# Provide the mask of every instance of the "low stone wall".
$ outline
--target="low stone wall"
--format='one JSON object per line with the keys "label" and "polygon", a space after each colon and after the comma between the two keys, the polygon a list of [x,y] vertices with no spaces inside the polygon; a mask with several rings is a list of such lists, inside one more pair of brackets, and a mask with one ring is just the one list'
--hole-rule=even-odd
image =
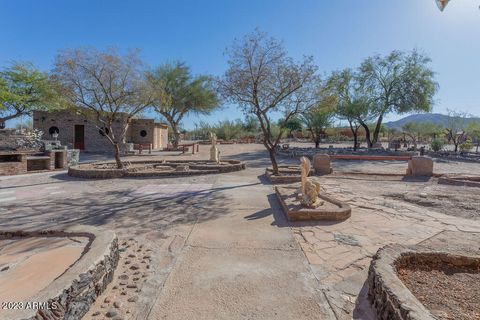
{"label": "low stone wall", "polygon": [[[129,163],[133,165],[143,164],[147,165],[154,164],[176,167],[178,165],[188,165],[189,169],[184,171],[155,171],[154,169],[150,170],[133,171],[128,169],[110,169],[92,168],[91,164],[73,166],[69,168],[68,174],[74,177],[88,179],[108,179],[126,177],[168,177],[187,176],[207,174],[215,174],[233,172],[243,170],[246,168],[245,163],[241,161],[231,160],[222,160],[220,165],[212,164],[204,164],[209,161],[180,160],[168,161],[164,162],[151,160],[153,161],[133,161]],[[111,164],[111,162],[107,163],[98,163],[101,164]]]}
{"label": "low stone wall", "polygon": [[49,320],[67,319],[72,320],[81,319],[87,312],[94,301],[106,288],[113,278],[114,271],[118,263],[119,257],[117,237],[113,231],[100,229],[88,226],[79,226],[65,230],[50,230],[29,232],[25,231],[0,231],[0,239],[6,239],[16,237],[88,237],[90,241],[80,258],[68,269],[45,288],[29,299],[29,301],[46,302],[51,306],[56,305],[55,310],[41,309],[42,310],[27,309],[19,310],[11,320],[36,320],[40,319]]}

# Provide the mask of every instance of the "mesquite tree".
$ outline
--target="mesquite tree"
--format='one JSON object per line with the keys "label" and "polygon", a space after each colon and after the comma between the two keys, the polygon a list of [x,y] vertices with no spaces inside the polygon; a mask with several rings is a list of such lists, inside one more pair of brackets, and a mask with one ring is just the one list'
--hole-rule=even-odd
{"label": "mesquite tree", "polygon": [[142,68],[142,64],[136,51],[131,52],[123,56],[112,50],[102,52],[94,49],[75,49],[61,52],[57,55],[53,72],[55,78],[61,83],[64,90],[64,95],[68,98],[71,105],[76,111],[92,121],[113,146],[117,168],[121,169],[124,167],[120,157],[120,147],[124,140],[131,119],[151,105],[153,98],[145,80],[145,74]]}
{"label": "mesquite tree", "polygon": [[173,145],[177,148],[180,141],[180,134],[179,127],[185,115],[189,113],[200,114],[208,114],[216,108],[217,108],[219,103],[216,92],[214,89],[211,77],[206,75],[193,76],[185,63],[179,62],[175,63],[167,63],[148,73],[147,77],[150,84],[160,95],[154,102],[154,108],[159,113],[168,121],[172,130],[174,137]]}
{"label": "mesquite tree", "polygon": [[0,71],[0,127],[4,126],[6,121],[25,115],[29,115],[34,110],[51,110],[60,107],[60,100],[56,94],[55,86],[47,74],[36,69],[33,65],[26,63],[14,63],[11,66]]}
{"label": "mesquite tree", "polygon": [[[300,62],[296,62],[288,56],[281,42],[269,37],[258,29],[251,34],[247,35],[242,39],[237,39],[227,51],[229,68],[219,82],[219,89],[223,97],[228,101],[241,107],[244,113],[254,115],[258,120],[263,134],[262,141],[269,154],[274,174],[278,174],[278,166],[275,153],[285,128],[285,124],[293,117],[316,105],[318,98],[317,92],[318,88],[318,78],[316,74],[317,67],[314,65],[311,57],[306,57]],[[284,119],[279,124],[280,130],[276,130],[272,117],[273,113],[279,115]]]}
{"label": "mesquite tree", "polygon": [[[337,96],[337,100],[336,113],[338,118],[342,120],[347,120],[354,139],[354,150],[357,150],[358,146],[358,132],[362,123],[369,123],[372,117],[369,111],[368,99],[358,90],[358,86],[355,75],[350,69],[346,69],[339,72],[334,72],[329,79],[328,84],[335,92]],[[368,125],[366,130],[369,130]]]}
{"label": "mesquite tree", "polygon": [[429,67],[430,58],[414,49],[411,53],[395,51],[384,57],[377,55],[366,59],[361,65],[356,76],[360,89],[369,100],[370,115],[375,116],[376,122],[372,136],[366,122],[362,120],[361,124],[364,128],[366,132],[366,137],[369,147],[373,146],[378,140],[384,116],[392,112],[400,114],[413,111],[422,112],[430,112],[433,104],[433,97],[437,90],[438,85],[434,80],[434,73]]}

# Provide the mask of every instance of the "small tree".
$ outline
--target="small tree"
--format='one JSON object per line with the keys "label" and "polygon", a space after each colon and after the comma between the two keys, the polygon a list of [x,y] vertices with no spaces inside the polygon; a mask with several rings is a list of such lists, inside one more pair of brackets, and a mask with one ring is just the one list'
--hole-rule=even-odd
{"label": "small tree", "polygon": [[366,131],[366,137],[369,147],[373,146],[378,140],[379,135],[384,116],[392,112],[400,114],[406,113],[414,111],[421,112],[429,112],[433,104],[433,97],[437,90],[438,85],[434,80],[434,73],[429,67],[430,58],[414,50],[410,53],[406,53],[398,51],[394,51],[385,57],[377,56],[367,58],[361,65],[356,76],[363,95],[369,99],[369,113],[370,117],[374,116],[377,119],[371,136],[366,120],[360,122]]}
{"label": "small tree", "polygon": [[26,63],[16,63],[0,72],[0,127],[4,126],[6,121],[26,115],[30,115],[33,110],[50,110],[60,107],[60,101],[56,93],[54,84],[49,78],[48,74],[39,71],[33,65]]}
{"label": "small tree", "polygon": [[[301,131],[302,129],[302,121],[297,117],[292,117],[291,119],[284,124],[286,129],[288,130],[288,137],[292,137],[294,131]],[[278,121],[281,122],[285,120],[281,119]]]}
{"label": "small tree", "polygon": [[[236,40],[227,52],[229,58],[228,63],[229,67],[224,76],[219,82],[219,90],[228,101],[239,105],[245,114],[251,114],[257,117],[263,134],[263,143],[269,154],[274,174],[278,174],[278,166],[276,158],[276,148],[280,141],[285,125],[291,118],[315,105],[317,101],[317,92],[318,79],[315,74],[317,69],[311,57],[304,58],[303,62],[297,63],[289,58],[282,44],[275,39],[269,37],[257,29],[255,32],[246,36],[240,40]],[[272,120],[272,114],[281,114],[284,120],[276,131]]]}
{"label": "small tree", "polygon": [[453,110],[447,110],[448,117],[446,126],[445,130],[448,141],[454,144],[454,153],[458,152],[458,146],[466,140],[466,131],[465,131],[467,123],[467,114],[463,112],[457,112]]}
{"label": "small tree", "polygon": [[403,133],[411,139],[414,146],[414,151],[417,151],[418,142],[419,142],[424,132],[423,130],[423,126],[421,123],[415,122],[407,122],[402,128]]}
{"label": "small tree", "polygon": [[326,133],[326,129],[331,125],[334,113],[331,109],[323,108],[313,108],[302,115],[302,119],[305,126],[309,132],[312,140],[315,144],[315,148],[319,148],[322,137],[324,137]]}
{"label": "small tree", "polygon": [[[358,89],[357,79],[351,69],[346,69],[339,72],[334,72],[329,79],[329,86],[334,89],[337,96],[336,116],[341,120],[347,120],[354,139],[354,150],[357,150],[358,144],[358,133],[362,124],[370,120],[368,100],[366,99]],[[366,126],[368,131],[370,129]]]}
{"label": "small tree", "polygon": [[55,61],[54,77],[63,85],[64,91],[75,111],[92,120],[98,129],[102,131],[113,147],[117,168],[122,169],[123,165],[120,156],[120,146],[124,141],[130,119],[148,107],[153,102],[153,97],[146,84],[144,72],[136,51],[123,56],[112,50],[103,52],[92,49],[75,49],[64,51],[58,54]]}
{"label": "small tree", "polygon": [[148,79],[150,84],[159,94],[154,102],[154,109],[167,120],[171,127],[174,138],[173,145],[177,148],[180,141],[180,134],[179,127],[183,119],[188,113],[203,114],[208,114],[218,107],[219,101],[212,84],[212,80],[210,76],[203,75],[195,77],[191,74],[190,69],[182,62],[167,63],[148,73]]}
{"label": "small tree", "polygon": [[466,130],[469,135],[476,144],[476,153],[480,152],[479,151],[480,141],[480,122],[478,121],[473,121],[469,123]]}

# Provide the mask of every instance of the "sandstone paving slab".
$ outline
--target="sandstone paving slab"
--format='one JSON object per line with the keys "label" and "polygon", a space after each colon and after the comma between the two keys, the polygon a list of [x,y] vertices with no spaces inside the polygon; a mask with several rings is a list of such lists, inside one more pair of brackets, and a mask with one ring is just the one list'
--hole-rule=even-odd
{"label": "sandstone paving slab", "polygon": [[299,251],[272,250],[258,249],[215,249],[188,247],[180,258],[177,265],[166,282],[163,290],[149,315],[149,319],[313,319],[331,319],[332,315],[326,312],[325,302],[321,300],[322,294],[315,289],[315,279],[303,261],[303,254]]}

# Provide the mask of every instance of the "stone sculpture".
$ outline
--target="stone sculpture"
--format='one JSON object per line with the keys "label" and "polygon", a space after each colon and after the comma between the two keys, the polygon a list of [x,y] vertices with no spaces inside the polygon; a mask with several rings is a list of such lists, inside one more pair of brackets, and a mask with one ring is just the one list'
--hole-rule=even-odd
{"label": "stone sculpture", "polygon": [[319,183],[308,178],[309,173],[311,169],[311,164],[309,159],[305,157],[300,157],[301,165],[300,163],[301,177],[301,186],[298,197],[302,206],[310,208],[315,208],[323,204],[323,201],[319,197],[320,187]]}
{"label": "stone sculpture", "polygon": [[211,145],[210,154],[210,161],[212,161],[218,164],[219,162],[220,164],[220,157],[219,159],[220,152],[217,147],[216,145],[217,143],[217,138],[215,133],[211,132],[210,133],[210,138],[212,146]]}

